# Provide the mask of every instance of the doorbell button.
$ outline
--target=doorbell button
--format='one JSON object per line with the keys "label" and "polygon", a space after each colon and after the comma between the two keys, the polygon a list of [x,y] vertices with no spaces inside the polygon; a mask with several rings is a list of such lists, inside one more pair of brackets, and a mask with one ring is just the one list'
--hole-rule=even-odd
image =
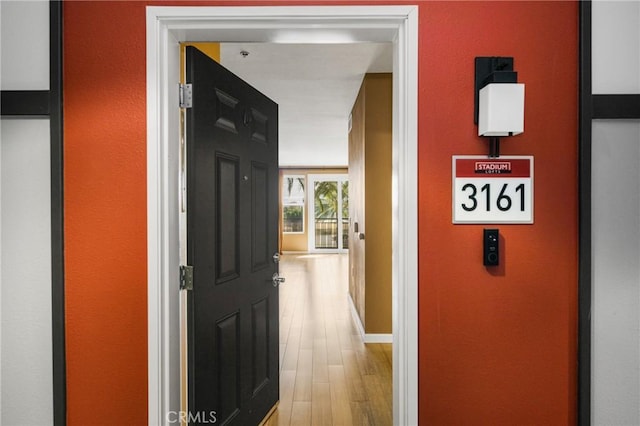
{"label": "doorbell button", "polygon": [[483,248],[483,264],[486,266],[499,266],[499,229],[484,229]]}

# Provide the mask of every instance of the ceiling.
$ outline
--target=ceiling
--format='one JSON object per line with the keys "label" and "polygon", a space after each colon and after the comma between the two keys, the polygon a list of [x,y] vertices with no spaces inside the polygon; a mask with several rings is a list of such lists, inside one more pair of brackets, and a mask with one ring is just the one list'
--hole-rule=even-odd
{"label": "ceiling", "polygon": [[348,123],[349,115],[365,73],[392,72],[392,43],[309,44],[240,43],[222,43],[220,63],[279,104],[279,140],[280,166],[346,166],[348,162]]}

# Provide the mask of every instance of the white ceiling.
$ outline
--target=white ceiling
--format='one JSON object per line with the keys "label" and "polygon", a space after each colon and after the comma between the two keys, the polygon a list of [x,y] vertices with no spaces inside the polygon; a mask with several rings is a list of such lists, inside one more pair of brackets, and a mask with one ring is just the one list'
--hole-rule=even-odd
{"label": "white ceiling", "polygon": [[[221,63],[226,67],[279,104],[279,140],[280,166],[346,166],[348,162],[348,118],[365,72],[392,72],[392,44],[386,43],[317,44],[231,43],[222,43],[221,48]],[[247,56],[242,56],[241,51],[249,52]]]}

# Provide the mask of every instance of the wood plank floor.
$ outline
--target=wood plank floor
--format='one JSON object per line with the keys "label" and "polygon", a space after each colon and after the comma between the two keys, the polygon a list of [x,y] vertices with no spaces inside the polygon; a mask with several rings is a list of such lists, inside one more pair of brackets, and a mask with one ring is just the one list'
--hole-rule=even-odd
{"label": "wood plank floor", "polygon": [[348,297],[348,254],[309,254],[305,255],[283,255],[280,266],[280,275],[287,279],[280,287],[280,402],[273,415],[266,421],[265,426],[288,425],[294,426],[315,425],[349,426],[354,425],[392,425],[392,357],[391,344],[364,344],[358,331],[352,322]]}

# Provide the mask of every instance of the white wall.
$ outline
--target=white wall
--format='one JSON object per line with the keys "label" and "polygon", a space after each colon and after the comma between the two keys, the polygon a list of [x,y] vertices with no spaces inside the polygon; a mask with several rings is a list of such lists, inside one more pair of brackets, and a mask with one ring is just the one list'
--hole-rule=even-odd
{"label": "white wall", "polygon": [[592,139],[593,155],[592,178],[592,239],[593,249],[592,278],[592,420],[594,425],[640,425],[640,187],[640,121],[623,120],[619,121],[594,121]]}
{"label": "white wall", "polygon": [[640,94],[640,0],[614,1],[594,0],[592,4],[592,90],[594,94]]}
{"label": "white wall", "polygon": [[52,377],[51,249],[50,184],[49,119],[1,119],[0,124],[1,150],[1,218],[0,222],[1,242],[1,279],[0,306],[1,328],[0,359],[2,411],[0,420],[2,425],[50,425],[53,418]]}
{"label": "white wall", "polygon": [[47,1],[14,1],[0,0],[0,61],[0,85],[2,90],[49,90],[49,7]]}
{"label": "white wall", "polygon": [[[3,117],[0,122],[0,422],[3,426],[24,425],[53,425],[51,262],[50,141],[50,122],[48,118],[11,118]],[[49,90],[49,5],[47,1],[12,1],[0,0],[0,89],[5,90]]]}
{"label": "white wall", "polygon": [[[595,120],[592,127],[592,373],[592,425],[640,425],[640,176],[640,120]],[[597,0],[592,3],[592,93],[597,94],[640,94],[640,1],[607,1]]]}

